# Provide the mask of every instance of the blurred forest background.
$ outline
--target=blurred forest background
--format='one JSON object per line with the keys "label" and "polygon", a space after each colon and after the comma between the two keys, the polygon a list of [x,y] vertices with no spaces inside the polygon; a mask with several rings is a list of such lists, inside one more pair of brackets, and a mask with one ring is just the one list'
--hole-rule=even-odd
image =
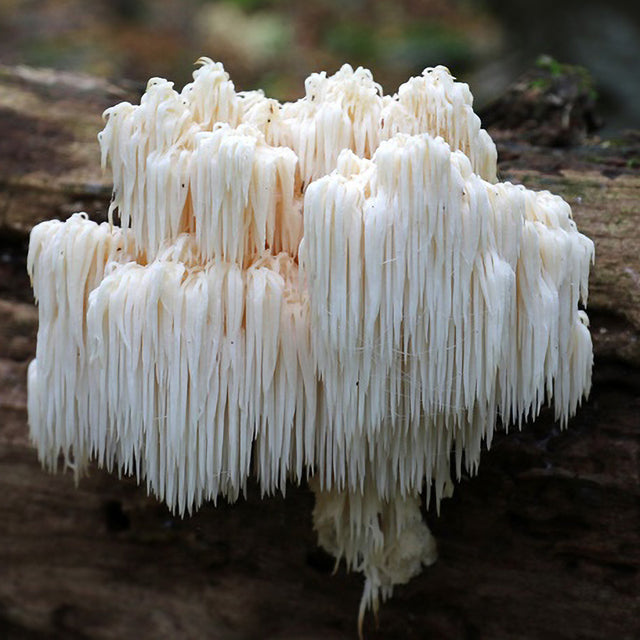
{"label": "blurred forest background", "polygon": [[202,54],[223,62],[239,90],[259,88],[282,101],[301,97],[304,77],[315,70],[335,71],[343,62],[367,66],[388,93],[394,93],[399,84],[426,67],[444,63],[460,79],[470,84],[480,110],[498,96],[543,53],[561,62],[584,66],[593,76],[607,133],[640,127],[637,105],[640,101],[640,3],[623,0],[407,0],[0,0],[0,63],[28,65],[85,72],[119,81],[127,79],[142,86],[151,75],[174,80],[178,89],[189,80],[195,60]]}

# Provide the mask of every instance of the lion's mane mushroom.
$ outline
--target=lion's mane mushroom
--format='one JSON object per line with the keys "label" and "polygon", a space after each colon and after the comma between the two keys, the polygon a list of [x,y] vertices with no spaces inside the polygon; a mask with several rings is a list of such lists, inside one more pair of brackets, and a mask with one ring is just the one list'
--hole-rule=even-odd
{"label": "lion's mane mushroom", "polygon": [[593,243],[577,231],[568,205],[559,197],[496,181],[496,150],[472,109],[471,92],[440,66],[402,85],[395,96],[384,96],[368,70],[345,66],[334,75],[314,74],[307,79],[305,98],[282,105],[259,92],[237,93],[222,66],[204,58],[192,81],[179,93],[165,79],[151,79],[139,105],[121,104],[105,111],[106,126],[99,136],[103,159],[113,170],[114,190],[110,224],[97,225],[82,214],[36,226],[32,233],[27,263],[40,313],[37,354],[29,369],[29,421],[42,463],[55,469],[60,452],[79,477],[92,459],[145,481],[148,489],[181,515],[220,495],[235,501],[253,474],[265,494],[285,490],[286,482],[309,478],[316,495],[314,521],[322,546],[367,577],[359,616],[436,559],[435,543],[421,517],[419,498],[426,480],[426,502],[434,492],[436,505],[451,492],[450,455],[454,455],[456,473],[477,471],[483,439],[489,445],[497,420],[518,425],[537,414],[546,399],[563,426],[590,388],[592,351],[587,319],[578,302],[585,303]]}

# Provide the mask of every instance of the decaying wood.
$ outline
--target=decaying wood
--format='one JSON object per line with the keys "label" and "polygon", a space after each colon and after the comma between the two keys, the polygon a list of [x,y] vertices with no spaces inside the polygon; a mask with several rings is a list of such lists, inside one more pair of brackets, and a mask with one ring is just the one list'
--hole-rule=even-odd
{"label": "decaying wood", "polygon": [[[238,505],[208,505],[192,517],[178,520],[130,479],[120,480],[96,469],[75,488],[71,474],[48,475],[41,470],[27,439],[25,369],[34,352],[37,317],[24,268],[25,235],[35,222],[81,209],[102,220],[109,202],[110,185],[100,169],[96,138],[102,109],[135,93],[92,78],[0,66],[0,638],[353,638],[356,634],[355,617],[361,590],[361,576],[332,571],[332,562],[317,549],[311,525],[312,498],[305,487],[288,489],[287,496],[262,500],[254,486]],[[640,630],[640,140],[631,136],[619,142],[592,142],[576,149],[550,150],[516,143],[510,132],[492,131],[499,144],[501,178],[558,193],[571,203],[579,228],[597,243],[589,307],[596,354],[593,395],[563,433],[546,413],[519,432],[500,435],[484,456],[478,477],[463,480],[440,514],[426,514],[439,543],[440,561],[395,594],[381,609],[378,630],[370,619],[365,626],[367,638],[567,638],[638,638]]]}

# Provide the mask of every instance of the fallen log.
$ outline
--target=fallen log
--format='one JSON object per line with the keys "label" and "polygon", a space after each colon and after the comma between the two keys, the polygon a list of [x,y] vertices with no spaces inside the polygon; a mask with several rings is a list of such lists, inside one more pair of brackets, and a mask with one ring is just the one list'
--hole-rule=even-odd
{"label": "fallen log", "polygon": [[[205,638],[353,638],[362,579],[341,569],[332,577],[333,562],[317,548],[311,522],[312,496],[305,487],[291,487],[286,496],[261,500],[256,486],[237,505],[207,505],[191,518],[177,519],[130,479],[120,480],[96,468],[75,488],[71,473],[51,476],[42,471],[27,438],[25,368],[34,354],[37,318],[24,266],[28,231],[38,221],[84,209],[97,221],[105,218],[111,186],[101,171],[96,137],[103,108],[123,99],[137,99],[137,87],[120,87],[87,76],[0,66],[0,570],[0,637],[15,638]],[[500,147],[500,178],[560,194],[571,204],[578,227],[597,243],[589,305],[596,360],[592,395],[563,432],[546,412],[520,432],[499,435],[483,458],[478,477],[463,479],[438,516],[430,511],[426,517],[439,542],[440,560],[395,594],[382,608],[377,630],[371,619],[364,625],[367,638],[634,638],[640,635],[640,205],[640,138],[631,134],[619,140],[590,140],[579,146],[555,150],[517,142],[514,133],[496,126],[491,132]]]}

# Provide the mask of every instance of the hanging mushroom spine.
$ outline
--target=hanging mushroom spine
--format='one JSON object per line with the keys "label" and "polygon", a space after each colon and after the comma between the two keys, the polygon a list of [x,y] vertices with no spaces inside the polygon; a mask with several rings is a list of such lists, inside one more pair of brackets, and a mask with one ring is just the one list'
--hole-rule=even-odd
{"label": "hanging mushroom spine", "polygon": [[237,93],[221,65],[203,57],[192,81],[179,94],[167,80],[152,78],[139,105],[122,103],[105,111],[106,128],[99,135],[103,164],[111,167],[115,187],[109,222],[97,225],[82,214],[37,225],[31,235],[27,265],[40,311],[37,354],[29,369],[29,425],[42,464],[55,470],[60,453],[79,479],[91,460],[136,477],[172,509],[185,515],[209,500],[238,498],[253,475],[264,493],[285,492],[287,482],[308,479],[316,495],[314,522],[322,547],[366,576],[358,624],[366,611],[437,558],[435,542],[420,515],[420,495],[439,504],[452,490],[450,458],[454,456],[456,474],[477,472],[482,442],[490,443],[497,420],[519,427],[549,402],[563,427],[591,388],[592,346],[585,312],[593,243],[576,229],[568,204],[556,196],[496,181],[496,148],[474,113],[470,91],[443,67],[430,68],[400,87],[395,96],[384,96],[368,70],[344,65],[336,74],[315,73],[306,80],[304,98],[284,105],[257,92]]}

